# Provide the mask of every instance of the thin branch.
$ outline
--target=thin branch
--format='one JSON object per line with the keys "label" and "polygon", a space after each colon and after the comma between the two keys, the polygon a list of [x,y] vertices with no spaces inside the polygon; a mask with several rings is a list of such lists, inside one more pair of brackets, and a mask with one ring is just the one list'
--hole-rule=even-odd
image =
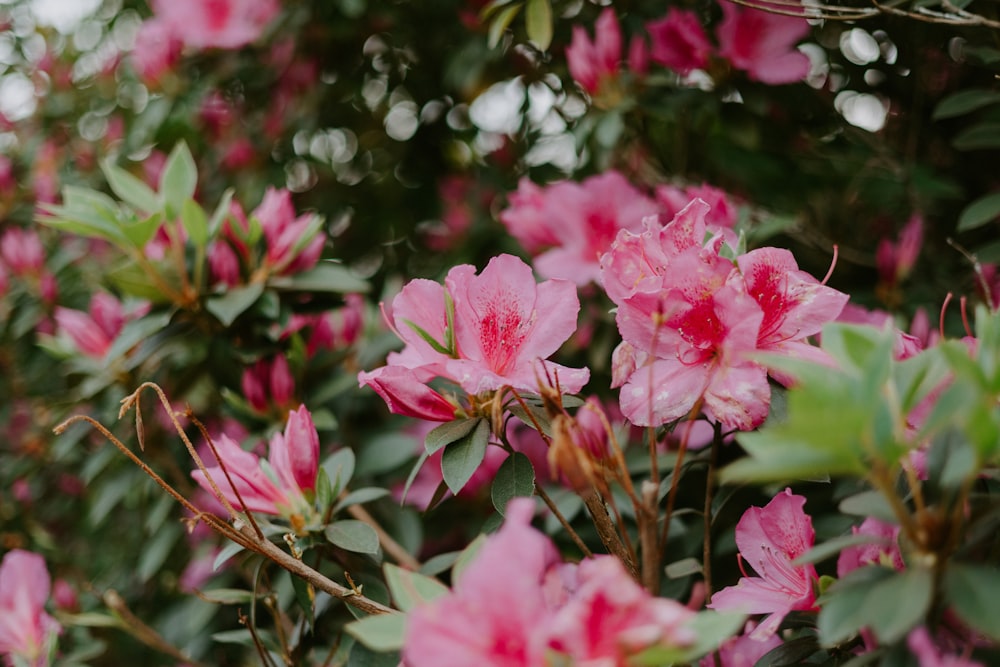
{"label": "thin branch", "polygon": [[372,516],[369,512],[359,505],[352,505],[347,508],[349,514],[356,519],[368,525],[376,532],[383,550],[400,565],[409,570],[418,571],[422,564],[396,541]]}
{"label": "thin branch", "polygon": [[589,558],[593,556],[592,552],[586,545],[578,534],[570,525],[565,517],[554,503],[549,495],[544,491],[543,487],[536,482],[535,487],[535,492],[545,503],[549,509],[557,519],[573,541],[581,551],[585,557]]}
{"label": "thin branch", "polygon": [[614,524],[611,519],[603,500],[597,493],[584,498],[584,502],[589,511],[602,542],[611,554],[619,558],[633,577],[638,581],[641,579],[634,557],[625,546]]}
{"label": "thin branch", "polygon": [[121,596],[116,591],[108,589],[102,596],[105,605],[117,615],[123,623],[123,628],[139,641],[163,654],[167,655],[182,663],[186,663],[195,667],[208,667],[203,663],[194,660],[172,645],[155,630],[133,614]]}

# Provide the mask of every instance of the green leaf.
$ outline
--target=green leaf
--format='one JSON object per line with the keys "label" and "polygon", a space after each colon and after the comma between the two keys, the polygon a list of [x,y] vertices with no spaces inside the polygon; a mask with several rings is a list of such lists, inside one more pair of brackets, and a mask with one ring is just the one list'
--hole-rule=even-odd
{"label": "green leaf", "polygon": [[109,159],[101,160],[101,168],[112,191],[124,202],[139,212],[148,215],[161,210],[163,205],[159,196],[144,182],[127,171],[117,166]]}
{"label": "green leaf", "polygon": [[822,606],[817,622],[821,644],[828,647],[842,643],[856,634],[863,628],[870,628],[880,641],[889,644],[899,641],[915,626],[922,622],[931,602],[933,591],[933,576],[930,571],[915,567],[902,572],[879,566],[869,566],[855,570],[831,586],[819,601]]}
{"label": "green leaf", "polygon": [[702,564],[698,559],[689,557],[668,564],[665,569],[666,576],[671,579],[680,579],[695,574],[700,574],[704,571]]}
{"label": "green leaf", "polygon": [[376,554],[379,549],[379,542],[378,535],[372,527],[362,521],[352,520],[342,520],[330,524],[325,530],[325,534],[328,540],[333,544],[348,551],[369,554]]}
{"label": "green leaf", "polygon": [[496,47],[499,43],[504,33],[523,6],[521,2],[507,7],[498,12],[496,16],[490,24],[488,32],[488,45],[491,49]]}
{"label": "green leaf", "polygon": [[233,604],[246,604],[251,603],[254,599],[254,595],[251,591],[243,589],[225,588],[219,588],[205,591],[201,591],[199,597],[209,603],[226,605]]}
{"label": "green leaf", "polygon": [[105,274],[108,280],[121,291],[126,294],[148,300],[155,304],[161,304],[169,302],[169,298],[162,292],[160,288],[140,266],[131,262],[126,262],[110,270]]}
{"label": "green leaf", "polygon": [[402,649],[406,623],[406,616],[402,614],[380,614],[363,618],[352,622],[344,626],[344,630],[369,649],[380,652],[396,651]]}
{"label": "green leaf", "polygon": [[404,485],[400,503],[404,503],[408,494],[409,490],[416,478],[420,470],[430,456],[426,450],[423,450],[420,454],[417,460],[411,470]]}
{"label": "green leaf", "polygon": [[449,588],[436,579],[419,573],[403,569],[390,563],[386,563],[383,568],[386,582],[396,605],[401,611],[409,611],[418,605],[427,603],[449,592]]}
{"label": "green leaf", "polygon": [[163,223],[163,219],[161,214],[157,212],[144,219],[139,219],[129,223],[121,223],[120,228],[124,235],[133,246],[138,249],[143,249],[146,244],[154,237],[157,231]]}
{"label": "green leaf", "polygon": [[515,452],[506,459],[498,470],[494,479],[491,490],[491,498],[494,506],[501,515],[505,514],[505,509],[509,501],[515,497],[529,497],[533,495],[535,483],[535,471],[529,458],[521,452]]}
{"label": "green leaf", "polygon": [[304,614],[311,632],[315,622],[315,591],[312,585],[303,579],[296,575],[289,573],[297,604]]}
{"label": "green leaf", "polygon": [[965,208],[960,215],[957,226],[957,231],[968,231],[977,228],[995,220],[1000,216],[1000,193],[992,193],[974,201]]}
{"label": "green leaf", "polygon": [[1000,571],[992,567],[952,563],[946,570],[944,580],[944,595],[960,618],[971,627],[988,636],[995,641],[1000,641]]}
{"label": "green leaf", "polygon": [[702,611],[684,624],[696,638],[693,645],[685,648],[675,647],[652,648],[639,654],[630,664],[656,666],[678,663],[694,663],[700,658],[716,650],[725,640],[734,635],[742,629],[746,620],[746,615],[728,612]]}
{"label": "green leaf", "polygon": [[941,101],[934,109],[932,119],[937,120],[951,118],[967,114],[987,106],[1000,102],[1000,91],[985,89],[966,89],[948,96]]}
{"label": "green leaf", "polygon": [[540,51],[546,51],[551,43],[553,30],[552,25],[552,10],[549,0],[527,0],[526,7],[526,31],[528,37]]}
{"label": "green leaf", "polygon": [[181,221],[183,226],[187,233],[189,238],[195,247],[202,248],[206,246],[209,239],[209,225],[207,217],[204,211],[200,205],[192,199],[188,199],[184,201],[181,212]]}
{"label": "green leaf", "polygon": [[183,533],[182,527],[175,522],[164,526],[145,544],[138,565],[136,572],[141,582],[145,583],[158,572],[166,561],[172,549]]}
{"label": "green leaf", "polygon": [[197,167],[190,151],[185,143],[181,141],[176,145],[169,155],[160,179],[159,192],[167,207],[167,214],[168,218],[174,218],[180,214],[186,201],[194,196],[197,185]]}
{"label": "green leaf", "polygon": [[956,135],[952,142],[952,146],[958,150],[964,151],[993,149],[1000,148],[1000,123],[982,123],[967,128]]}
{"label": "green leaf", "polygon": [[164,312],[156,312],[126,323],[108,349],[103,360],[105,367],[124,355],[135,346],[144,341],[168,326],[172,316],[172,312],[166,311]]}
{"label": "green leaf", "polygon": [[462,419],[444,423],[430,431],[425,438],[425,449],[428,454],[432,454],[443,447],[466,436],[474,430],[482,420],[481,418],[473,418],[471,419]]}
{"label": "green leaf", "polygon": [[878,491],[870,490],[846,498],[840,502],[838,508],[841,513],[861,517],[873,517],[891,523],[897,524],[898,520],[891,505],[882,493]]}
{"label": "green leaf", "polygon": [[458,493],[468,481],[484,459],[489,437],[489,428],[486,419],[480,419],[473,431],[464,437],[451,443],[444,451],[441,462],[443,478],[449,489],[454,493]]}
{"label": "green leaf", "polygon": [[267,285],[278,290],[332,293],[367,293],[371,286],[365,281],[357,277],[345,266],[329,261],[324,261],[309,270],[293,276],[278,276],[270,278]]}
{"label": "green leaf", "polygon": [[387,489],[376,487],[366,487],[355,490],[349,493],[337,503],[334,511],[335,513],[349,506],[359,504],[363,504],[390,495]]}
{"label": "green leaf", "polygon": [[326,472],[332,485],[332,496],[338,496],[347,486],[353,477],[355,468],[355,456],[352,450],[346,447],[336,451],[323,462],[322,467]]}
{"label": "green leaf", "polygon": [[224,221],[229,214],[234,193],[233,188],[228,188],[224,193],[217,206],[208,224],[208,232],[210,238],[216,238]]}
{"label": "green leaf", "polygon": [[236,319],[250,308],[263,293],[264,285],[260,283],[255,283],[247,285],[229,288],[225,294],[208,298],[205,303],[205,308],[219,320],[226,327],[231,326]]}

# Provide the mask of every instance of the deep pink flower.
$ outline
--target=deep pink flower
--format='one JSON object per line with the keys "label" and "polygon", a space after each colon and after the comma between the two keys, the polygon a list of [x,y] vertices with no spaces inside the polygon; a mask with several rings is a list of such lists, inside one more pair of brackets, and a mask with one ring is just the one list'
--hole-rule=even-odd
{"label": "deep pink flower", "polygon": [[642,228],[643,219],[659,212],[656,204],[631,185],[623,175],[615,171],[608,171],[580,182],[563,181],[552,184],[541,190],[534,190],[522,182],[518,195],[524,190],[524,196],[511,196],[511,206],[499,216],[509,230],[535,257],[534,266],[542,277],[571,280],[582,287],[600,276],[599,260],[622,229],[637,231]]}
{"label": "deep pink flower", "polygon": [[456,406],[439,393],[425,384],[426,375],[422,381],[418,371],[400,366],[387,365],[369,372],[359,372],[359,386],[369,386],[377,392],[392,413],[430,421],[450,421],[455,418]]}
{"label": "deep pink flower", "polygon": [[647,23],[646,27],[651,39],[650,58],[655,62],[679,73],[684,76],[696,69],[703,69],[707,66],[712,47],[697,15],[691,11],[671,8],[664,18]]}
{"label": "deep pink flower", "polygon": [[11,273],[20,277],[37,275],[44,270],[45,253],[41,241],[36,232],[32,230],[11,227],[6,230],[0,240],[0,255]]}
{"label": "deep pink flower", "polygon": [[876,253],[876,263],[881,280],[888,285],[896,285],[910,274],[922,248],[923,238],[923,219],[918,213],[912,217],[901,231],[896,242],[886,239],[880,240]]}
{"label": "deep pink flower", "polygon": [[812,30],[804,18],[785,16],[741,6],[725,0],[720,2],[724,17],[716,32],[719,43],[719,54],[730,62],[733,67],[746,72],[749,78],[767,84],[787,84],[802,80],[809,73],[810,63],[809,58],[794,46]]}
{"label": "deep pink flower", "polygon": [[699,662],[699,667],[754,667],[763,655],[783,644],[781,638],[776,635],[772,635],[764,639],[755,639],[751,636],[753,631],[758,626],[752,621],[748,621],[742,634],[731,638],[722,643],[718,651],[720,663],[716,664],[713,653],[703,657]]}
{"label": "deep pink flower", "polygon": [[293,274],[312,268],[318,262],[326,237],[320,233],[314,215],[308,214],[297,217],[291,200],[291,193],[285,189],[275,189],[269,187],[266,191],[264,197],[252,214],[260,222],[267,245],[266,259],[274,272],[280,274]]}
{"label": "deep pink flower", "polygon": [[200,48],[214,47],[228,49],[238,48],[256,40],[267,25],[279,14],[280,6],[277,0],[153,0],[153,9],[156,17],[168,25],[171,32],[189,46]]}
{"label": "deep pink flower", "polygon": [[837,576],[841,578],[857,568],[873,564],[887,566],[897,570],[904,570],[904,564],[898,544],[898,539],[900,527],[869,517],[859,526],[852,527],[852,535],[869,535],[880,539],[880,541],[848,547],[840,553],[837,564]]}
{"label": "deep pink flower", "polygon": [[174,33],[172,28],[165,20],[155,18],[144,21],[136,35],[135,45],[131,54],[131,60],[133,67],[140,78],[146,83],[152,85],[159,81],[164,74],[172,69],[180,57],[183,44],[180,38]]}
{"label": "deep pink flower", "polygon": [[[265,471],[258,456],[245,450],[224,434],[215,441],[216,448],[244,502],[246,510],[274,515],[308,517],[312,511],[310,499],[306,495],[314,490],[318,471],[319,445],[318,435],[310,414],[303,405],[290,413],[284,433],[277,433],[270,439],[268,463],[273,475]],[[206,460],[207,471],[225,497],[237,510],[244,509],[218,464],[213,466],[211,460]],[[191,475],[204,490],[214,494],[209,482],[202,470],[194,470]]]}
{"label": "deep pink flower", "polygon": [[758,576],[743,576],[735,586],[728,587],[714,594],[708,607],[721,611],[741,611],[752,614],[770,614],[751,634],[752,638],[763,639],[774,634],[787,614],[794,610],[813,610],[817,607],[815,585],[817,575],[813,564],[797,566],[791,562],[811,549],[816,539],[811,519],[803,510],[806,499],[786,489],[769,502],[764,508],[752,507],[746,511],[736,527],[736,542],[742,559],[749,563]]}
{"label": "deep pink flower", "polygon": [[56,307],[54,315],[58,328],[68,336],[80,352],[95,359],[102,359],[121,331],[127,321],[143,314],[149,309],[147,303],[126,313],[121,303],[113,296],[104,292],[98,292],[91,297],[89,313],[61,307]]}
{"label": "deep pink flower", "polygon": [[560,562],[558,553],[549,538],[532,528],[533,500],[515,499],[508,504],[505,523],[496,534],[490,537],[448,594],[415,609],[409,614],[402,658],[409,667],[467,667],[474,665],[497,667],[524,667],[544,664],[544,636],[540,632],[549,617],[551,604],[546,595],[545,584],[547,577],[556,570]]}
{"label": "deep pink flower", "polygon": [[957,655],[946,654],[937,645],[925,626],[921,626],[911,631],[907,637],[907,646],[918,659],[919,667],[984,667],[982,663]]}
{"label": "deep pink flower", "polygon": [[31,667],[44,667],[50,664],[49,658],[53,654],[57,637],[61,630],[59,625],[43,608],[50,595],[51,581],[44,560],[40,555],[25,550],[15,549],[6,553],[0,565],[0,655],[19,658]]}
{"label": "deep pink flower", "polygon": [[583,27],[577,25],[573,29],[571,45],[566,49],[567,65],[572,76],[583,89],[592,95],[598,93],[604,80],[615,78],[618,74],[622,50],[622,40],[620,27],[613,8],[604,9],[595,23],[595,34],[592,42]]}
{"label": "deep pink flower", "polygon": [[[693,200],[700,199],[707,203],[710,208],[706,215],[705,220],[708,230],[714,233],[718,233],[725,229],[732,229],[739,220],[739,205],[730,194],[724,190],[705,183],[698,185],[690,185],[683,188],[671,185],[659,185],[655,190],[656,201],[664,207],[663,216],[668,217],[673,217]],[[734,233],[731,238],[727,237],[727,242],[737,240]]]}
{"label": "deep pink flower", "polygon": [[295,399],[295,382],[290,370],[287,360],[284,355],[279,353],[270,359],[260,359],[252,366],[244,370],[241,380],[241,387],[244,396],[252,408],[257,412],[266,413],[273,405],[279,409],[286,409]]}

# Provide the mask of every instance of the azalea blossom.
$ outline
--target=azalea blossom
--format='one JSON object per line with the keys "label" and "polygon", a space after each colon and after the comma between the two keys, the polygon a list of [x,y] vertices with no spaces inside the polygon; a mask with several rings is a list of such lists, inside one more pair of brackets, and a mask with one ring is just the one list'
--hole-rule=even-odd
{"label": "azalea blossom", "polygon": [[712,47],[698,17],[693,11],[671,8],[663,18],[647,23],[646,27],[651,39],[650,57],[653,61],[677,72],[683,76],[696,69],[703,69],[707,66]]}
{"label": "azalea blossom", "polygon": [[774,634],[787,614],[794,610],[816,610],[816,574],[813,564],[793,565],[792,561],[813,547],[815,537],[811,519],[803,510],[806,498],[794,494],[787,488],[764,507],[751,507],[743,515],[736,527],[736,540],[741,559],[749,563],[758,576],[745,575],[735,586],[728,587],[714,594],[708,607],[721,611],[742,611],[748,614],[769,614],[751,634],[753,638],[764,639]]}
{"label": "azalea blossom", "polygon": [[143,82],[151,85],[156,83],[178,62],[183,47],[183,43],[170,24],[162,19],[153,18],[143,22],[136,35],[135,45],[131,53],[131,64]]}
{"label": "azalea blossom", "polygon": [[58,329],[66,334],[81,353],[92,358],[101,359],[105,356],[127,321],[142,315],[148,310],[150,304],[145,304],[126,313],[122,303],[113,296],[105,292],[97,292],[91,298],[89,312],[85,312],[62,307],[56,307],[54,315]]}
{"label": "azalea blossom", "polygon": [[466,667],[471,664],[501,667],[540,667],[566,660],[567,664],[624,667],[632,658],[650,648],[688,647],[696,638],[687,623],[695,614],[675,601],[651,596],[629,576],[621,562],[612,556],[597,556],[576,565],[562,563],[550,539],[530,526],[534,503],[531,499],[517,498],[508,503],[504,525],[484,545],[456,582],[451,592],[410,611],[404,642],[403,660],[410,667]]}
{"label": "azalea blossom", "polygon": [[539,381],[557,380],[563,392],[574,393],[580,390],[589,378],[589,370],[569,368],[546,360],[574,333],[579,305],[575,287],[569,282],[554,279],[537,284],[530,268],[515,256],[501,255],[493,258],[479,274],[471,264],[451,268],[443,284],[421,279],[409,282],[392,302],[392,325],[405,344],[403,351],[388,355],[388,366],[359,374],[359,384],[371,386],[383,397],[392,412],[441,421],[453,419],[457,404],[426,384],[437,378],[446,380],[472,397],[508,386],[523,392],[537,392]]}
{"label": "azalea blossom", "polygon": [[852,546],[842,549],[837,562],[837,576],[841,578],[850,572],[860,567],[874,564],[890,567],[896,570],[904,570],[903,558],[898,545],[899,527],[884,522],[875,518],[869,517],[859,526],[852,527],[852,535],[867,535],[880,539],[871,543]]}
{"label": "azalea blossom", "polygon": [[295,381],[292,375],[285,355],[279,353],[268,359],[261,359],[242,372],[241,385],[243,395],[254,411],[265,414],[274,406],[281,410],[288,409],[290,403],[293,403],[295,396]]}
{"label": "azalea blossom", "polygon": [[196,48],[215,48],[234,49],[255,41],[281,10],[277,0],[153,0],[154,15],[168,26],[171,33],[189,46]]}
{"label": "azalea blossom", "polygon": [[285,275],[301,272],[313,267],[319,259],[325,240],[324,235],[318,233],[317,219],[312,213],[296,217],[291,198],[291,193],[285,189],[268,188],[260,204],[251,214],[260,222],[267,245],[266,260],[274,273]]}
{"label": "azalea blossom", "polygon": [[17,659],[30,667],[44,667],[50,664],[50,657],[53,655],[58,635],[61,631],[60,625],[43,609],[50,595],[51,581],[44,560],[40,555],[20,549],[15,549],[6,553],[0,563],[0,655],[7,655],[9,660]]}
{"label": "azalea blossom", "polygon": [[923,221],[921,215],[914,215],[903,228],[895,242],[889,239],[882,239],[879,243],[876,253],[876,262],[880,278],[888,286],[896,285],[910,274],[919,256],[923,241]]}
{"label": "azalea blossom", "polygon": [[567,63],[570,73],[580,86],[591,95],[597,94],[603,83],[617,76],[621,59],[622,43],[621,30],[613,8],[604,9],[595,23],[595,34],[592,42],[583,27],[577,25],[573,29],[571,45],[566,49]]}
{"label": "azalea blossom", "polygon": [[599,259],[608,249],[621,229],[640,231],[645,217],[656,214],[659,210],[655,202],[641,193],[621,173],[611,170],[580,182],[560,181],[541,189],[522,182],[516,195],[512,195],[509,208],[500,214],[500,219],[529,252],[535,255],[534,266],[542,277],[570,280],[581,286],[597,280],[600,274]]}
{"label": "azalea blossom", "polygon": [[730,62],[733,67],[746,72],[749,78],[771,85],[792,83],[803,79],[809,73],[810,63],[807,55],[795,49],[795,45],[807,35],[811,29],[805,18],[786,16],[742,6],[724,0],[720,2],[724,17],[716,32],[719,43],[719,54]]}
{"label": "azalea blossom", "polygon": [[[226,435],[221,435],[215,442],[215,447],[232,480],[232,486],[219,465],[209,465],[211,460],[206,461],[206,471],[227,501],[237,509],[301,519],[311,514],[311,499],[306,495],[314,491],[318,472],[319,444],[318,434],[309,412],[303,405],[290,413],[284,432],[271,437],[266,469],[263,462],[257,455],[247,451]],[[215,493],[204,472],[195,469],[191,475],[199,485],[209,493]]]}

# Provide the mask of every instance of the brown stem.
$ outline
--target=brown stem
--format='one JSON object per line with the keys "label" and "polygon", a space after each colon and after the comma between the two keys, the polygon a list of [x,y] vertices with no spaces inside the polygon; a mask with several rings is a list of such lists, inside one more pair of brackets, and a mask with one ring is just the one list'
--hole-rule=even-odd
{"label": "brown stem", "polygon": [[625,547],[609,514],[601,496],[595,493],[583,499],[589,511],[602,542],[611,554],[619,558],[633,577],[639,582],[640,577],[634,557]]}
{"label": "brown stem", "polygon": [[679,479],[685,454],[693,427],[693,421],[700,411],[704,401],[704,393],[702,393],[689,412],[685,430],[679,445],[666,505],[663,530],[660,542],[660,552],[665,551],[669,536],[671,520],[679,487]]}
{"label": "brown stem", "polygon": [[658,595],[660,584],[660,569],[661,553],[659,549],[657,523],[658,518],[657,505],[657,498],[659,485],[651,480],[645,480],[642,485],[642,496],[643,504],[637,508],[637,517],[639,521],[639,536],[642,561],[642,585],[653,595]]}
{"label": "brown stem", "polygon": [[571,526],[550,497],[541,486],[535,483],[535,492],[545,503],[549,509],[557,519],[586,558],[592,557],[593,553],[589,549],[577,533]]}
{"label": "brown stem", "polygon": [[418,571],[422,564],[404,548],[374,519],[369,512],[359,505],[352,505],[347,508],[352,517],[370,526],[377,534],[381,545],[386,554],[393,558],[396,562],[405,568],[414,571]]}
{"label": "brown stem", "polygon": [[154,629],[146,624],[131,612],[123,598],[115,590],[108,590],[103,594],[102,598],[106,606],[118,616],[123,623],[123,628],[139,641],[163,654],[168,655],[182,663],[186,663],[195,667],[208,667],[202,663],[194,660],[172,645]]}
{"label": "brown stem", "polygon": [[715,485],[714,475],[717,464],[719,450],[721,443],[721,424],[716,424],[710,454],[706,482],[705,500],[703,514],[704,522],[703,561],[702,568],[706,599],[711,599],[712,593],[711,539],[712,519],[712,504],[714,499]]}

